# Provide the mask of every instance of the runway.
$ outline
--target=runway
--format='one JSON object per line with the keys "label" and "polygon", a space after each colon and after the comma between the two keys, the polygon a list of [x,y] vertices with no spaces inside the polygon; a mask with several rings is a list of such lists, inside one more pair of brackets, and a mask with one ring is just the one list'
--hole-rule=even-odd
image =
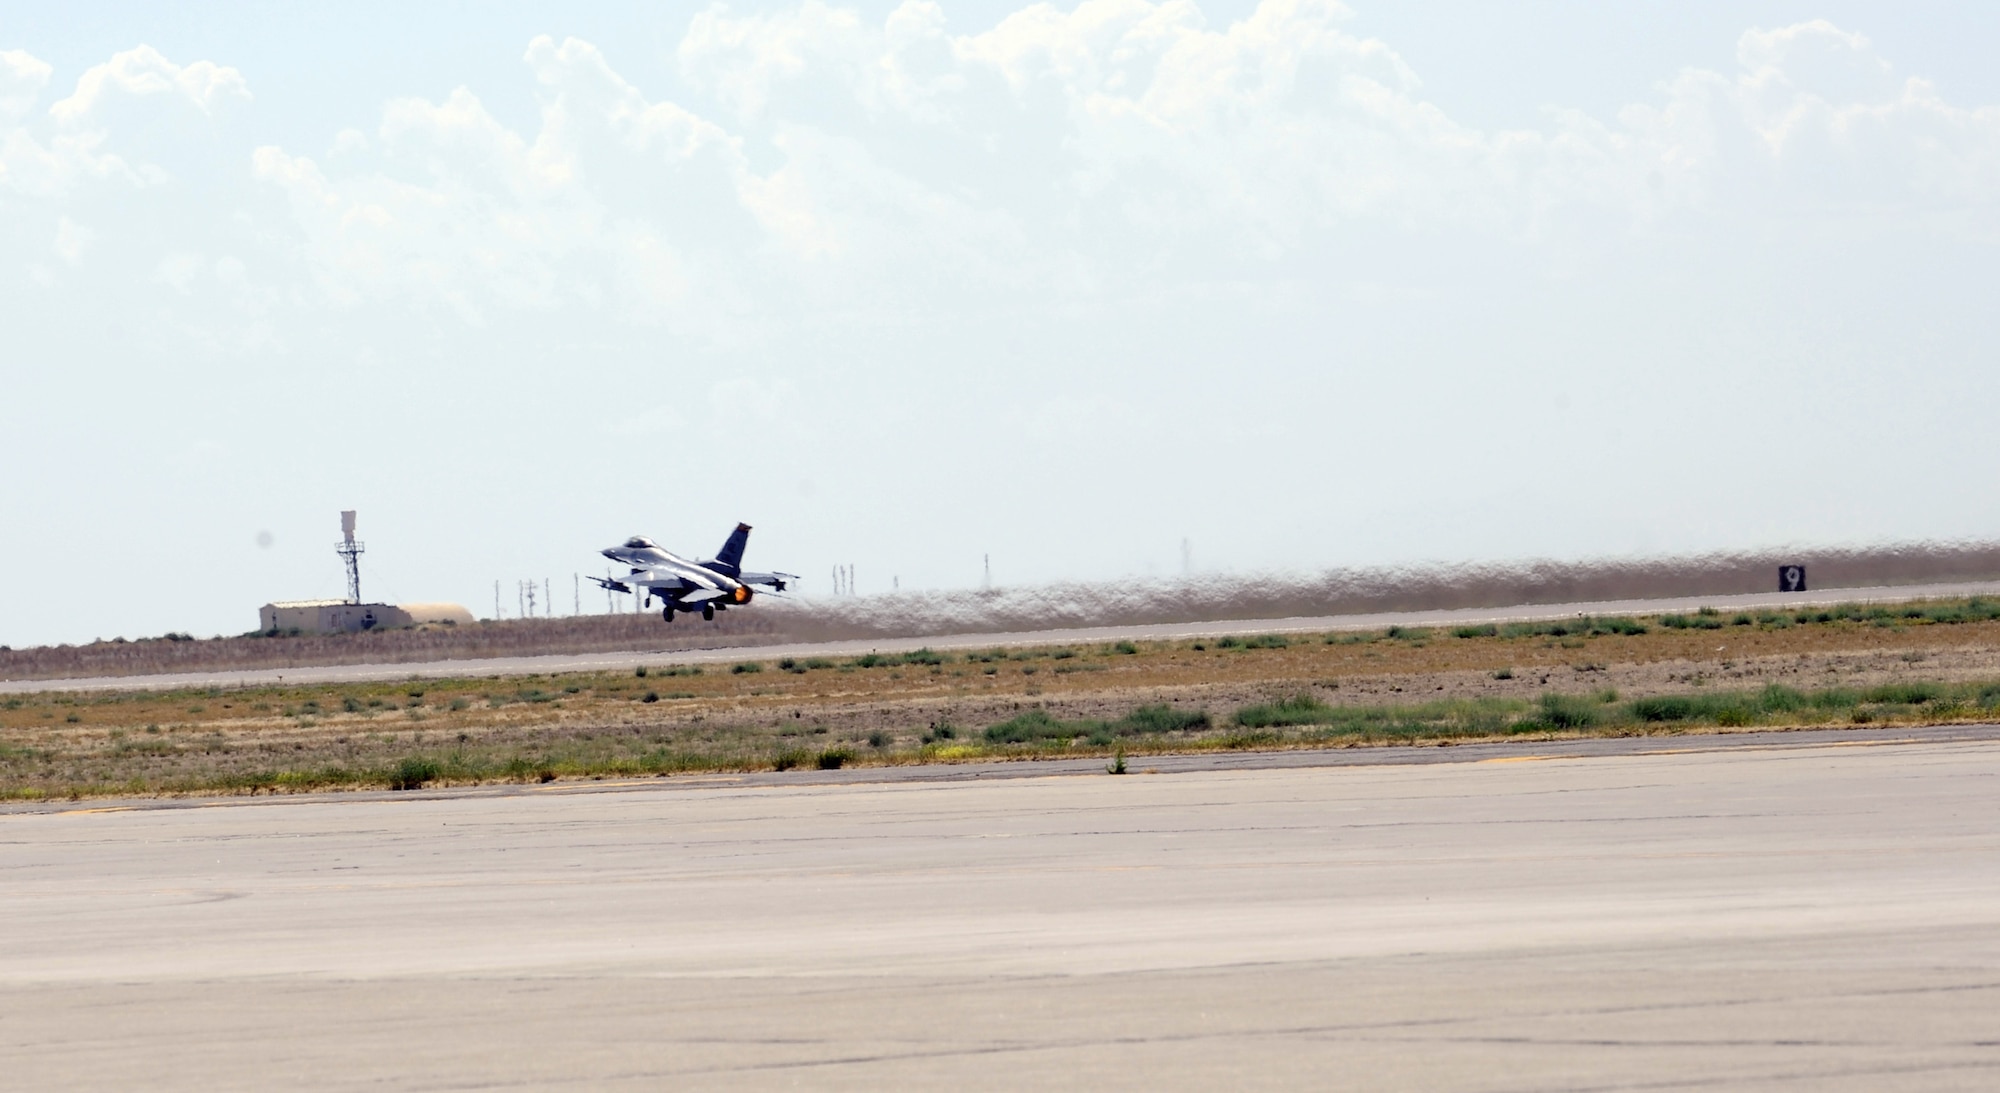
{"label": "runway", "polygon": [[1079,772],[951,781],[742,782],[719,778],[425,795],[338,797],[0,815],[0,1069],[23,1088],[957,1088],[1780,1089],[1990,1089],[2000,1077],[2000,743],[1986,730],[1647,740],[1645,750],[1435,749],[1427,761],[1112,776]]}
{"label": "runway", "polygon": [[135,676],[90,677],[47,680],[0,680],[0,694],[56,691],[167,690],[290,684],[327,684],[427,678],[503,677],[537,674],[632,670],[641,665],[716,664],[755,659],[841,657],[910,651],[925,647],[941,650],[1190,639],[1266,633],[1303,633],[1381,629],[1392,626],[1433,627],[1546,620],[1584,615],[1647,615],[1695,611],[1705,606],[1728,612],[2000,595],[2000,582],[1973,582],[1779,593],[1526,605],[1512,607],[1400,612],[1298,618],[1169,623],[1003,633],[978,633],[652,652],[635,651],[403,663],[320,666]]}

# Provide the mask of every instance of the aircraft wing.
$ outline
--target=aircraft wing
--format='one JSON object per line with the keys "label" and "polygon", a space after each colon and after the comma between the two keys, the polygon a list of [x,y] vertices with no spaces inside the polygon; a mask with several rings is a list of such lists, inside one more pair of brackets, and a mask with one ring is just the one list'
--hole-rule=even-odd
{"label": "aircraft wing", "polygon": [[774,572],[756,572],[744,571],[739,574],[739,580],[745,584],[766,586],[778,591],[785,591],[789,583],[798,580],[798,575]]}
{"label": "aircraft wing", "polygon": [[711,575],[698,567],[686,566],[655,565],[641,570],[635,570],[626,581],[651,588],[672,587],[691,587],[718,591],[720,585]]}

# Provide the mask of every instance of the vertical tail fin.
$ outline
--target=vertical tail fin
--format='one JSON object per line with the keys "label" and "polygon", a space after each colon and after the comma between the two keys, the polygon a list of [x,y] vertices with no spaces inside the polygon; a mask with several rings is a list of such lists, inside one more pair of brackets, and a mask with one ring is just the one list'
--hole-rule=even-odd
{"label": "vertical tail fin", "polygon": [[739,523],[713,559],[712,566],[732,577],[739,576],[742,557],[744,553],[751,528],[748,524]]}

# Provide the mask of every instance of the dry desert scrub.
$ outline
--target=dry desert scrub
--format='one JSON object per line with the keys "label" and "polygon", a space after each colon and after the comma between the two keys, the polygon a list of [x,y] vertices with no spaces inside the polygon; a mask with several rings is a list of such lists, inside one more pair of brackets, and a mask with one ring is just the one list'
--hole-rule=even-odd
{"label": "dry desert scrub", "polygon": [[733,667],[653,665],[638,672],[169,692],[40,693],[0,697],[0,796],[18,799],[88,795],[289,791],[736,770],[1245,748],[1436,742],[1529,734],[1646,733],[1757,726],[1930,723],[1993,718],[2000,691],[2000,604],[1963,602],[1803,613],[1600,619],[1457,629],[1245,636],[1213,640],[745,661]]}

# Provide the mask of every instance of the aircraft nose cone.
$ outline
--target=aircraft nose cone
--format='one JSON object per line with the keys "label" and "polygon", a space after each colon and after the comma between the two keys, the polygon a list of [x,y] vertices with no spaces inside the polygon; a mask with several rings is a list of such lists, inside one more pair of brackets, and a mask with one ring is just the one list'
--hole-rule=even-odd
{"label": "aircraft nose cone", "polygon": [[609,559],[615,560],[619,560],[619,555],[615,548],[608,548],[600,551],[601,555]]}

